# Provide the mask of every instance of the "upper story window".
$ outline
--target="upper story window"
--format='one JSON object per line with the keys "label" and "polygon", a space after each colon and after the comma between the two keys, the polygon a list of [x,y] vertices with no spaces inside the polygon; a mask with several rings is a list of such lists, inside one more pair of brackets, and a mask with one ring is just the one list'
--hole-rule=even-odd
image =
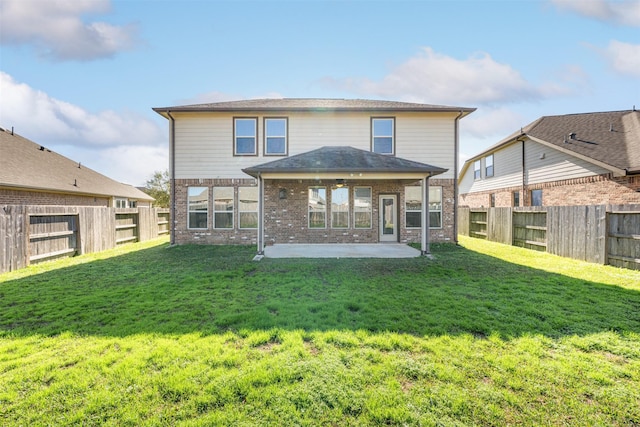
{"label": "upper story window", "polygon": [[395,131],[395,118],[372,118],[371,126],[372,144],[371,148],[373,152],[381,154],[387,154],[391,155],[395,154],[395,143],[394,139]]}
{"label": "upper story window", "polygon": [[234,155],[257,155],[257,118],[234,118]]}
{"label": "upper story window", "polygon": [[481,162],[480,160],[476,160],[474,163],[474,179],[476,179],[476,180],[481,178]]}
{"label": "upper story window", "polygon": [[264,118],[264,155],[287,155],[288,144],[287,143],[287,122],[287,118]]}
{"label": "upper story window", "polygon": [[115,207],[118,208],[127,208],[127,199],[123,199],[117,198],[115,200]]}
{"label": "upper story window", "polygon": [[494,156],[493,154],[488,156],[485,159],[485,177],[490,177],[494,176]]}

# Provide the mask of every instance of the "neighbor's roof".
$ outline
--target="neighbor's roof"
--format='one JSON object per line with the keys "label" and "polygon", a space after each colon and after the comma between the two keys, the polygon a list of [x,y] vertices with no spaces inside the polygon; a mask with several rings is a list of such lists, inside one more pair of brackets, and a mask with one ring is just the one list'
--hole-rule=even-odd
{"label": "neighbor's roof", "polygon": [[97,196],[118,197],[153,201],[153,198],[133,186],[117,182],[81,164],[54,152],[30,140],[9,131],[0,128],[0,187],[56,192],[70,194]]}
{"label": "neighbor's roof", "polygon": [[254,111],[368,111],[374,112],[391,111],[434,112],[460,112],[465,116],[473,112],[475,108],[414,103],[378,100],[350,99],[299,98],[284,98],[280,99],[261,99],[221,102],[180,106],[153,108],[158,113],[164,115],[168,112],[199,112],[210,111],[231,112]]}
{"label": "neighbor's roof", "polygon": [[277,160],[243,169],[245,173],[255,177],[262,173],[328,173],[351,172],[374,173],[421,173],[433,175],[437,175],[448,171],[443,168],[387,155],[380,154],[345,146],[336,146],[334,147],[324,147],[304,153]]}
{"label": "neighbor's roof", "polygon": [[601,112],[548,116],[543,116],[484,151],[474,156],[465,162],[461,175],[474,161],[516,141],[528,138],[581,158],[594,161],[628,173],[640,173],[640,111],[632,110]]}

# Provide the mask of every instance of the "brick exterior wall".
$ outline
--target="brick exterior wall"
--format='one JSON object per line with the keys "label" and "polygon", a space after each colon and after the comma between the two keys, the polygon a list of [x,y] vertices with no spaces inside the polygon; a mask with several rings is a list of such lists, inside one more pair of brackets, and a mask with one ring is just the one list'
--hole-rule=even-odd
{"label": "brick exterior wall", "polygon": [[525,186],[525,191],[520,187],[512,187],[491,191],[463,194],[459,197],[459,206],[472,207],[490,207],[490,201],[491,193],[495,194],[495,207],[502,207],[513,206],[513,191],[520,191],[520,206],[531,206],[530,191],[537,189],[542,190],[542,206],[559,206],[617,204],[640,204],[640,176],[613,177],[609,174]]}
{"label": "brick exterior wall", "polygon": [[[281,243],[378,243],[378,212],[379,194],[397,194],[399,222],[399,241],[403,243],[419,243],[421,239],[421,229],[405,229],[405,214],[404,189],[407,183],[395,180],[349,182],[347,186],[350,190],[349,229],[331,229],[330,195],[332,182],[320,182],[312,180],[265,180],[265,203],[264,207],[265,225],[265,244],[270,245]],[[238,209],[237,202],[238,186],[256,186],[256,181],[252,179],[180,179],[175,181],[176,219],[175,244],[191,243],[214,244],[257,244],[257,230],[238,230]],[[454,180],[430,179],[430,186],[441,186],[443,197],[442,228],[430,230],[431,242],[455,241],[454,230]],[[213,229],[212,213],[212,190],[214,186],[233,187],[235,196],[234,211],[234,229],[225,230]],[[187,196],[189,186],[209,187],[209,207],[207,230],[193,230],[187,228]],[[372,188],[372,227],[368,229],[354,229],[353,224],[353,186],[367,186]],[[324,186],[327,190],[327,227],[323,229],[308,229],[308,189],[315,186]],[[284,189],[287,195],[286,199],[280,199],[280,189]]]}
{"label": "brick exterior wall", "polygon": [[[37,205],[82,206],[99,206],[108,207],[110,198],[106,198],[57,193],[43,192],[0,189],[0,205]],[[145,201],[144,205],[149,205]]]}

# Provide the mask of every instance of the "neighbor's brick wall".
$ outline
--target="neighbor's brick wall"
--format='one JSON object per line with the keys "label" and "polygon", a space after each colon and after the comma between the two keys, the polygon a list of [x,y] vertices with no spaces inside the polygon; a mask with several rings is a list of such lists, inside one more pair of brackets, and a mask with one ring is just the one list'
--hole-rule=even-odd
{"label": "neighbor's brick wall", "polygon": [[109,199],[107,198],[73,195],[43,192],[0,189],[0,205],[53,205],[76,206],[109,206]]}
{"label": "neighbor's brick wall", "polygon": [[490,207],[490,193],[496,193],[496,207],[503,207],[512,206],[512,193],[520,190],[521,205],[530,206],[530,191],[536,189],[542,189],[542,201],[544,206],[598,205],[607,204],[640,204],[640,176],[614,177],[609,175],[594,176],[527,186],[523,195],[522,187],[513,187],[495,191],[461,194],[459,198],[460,206],[473,207]]}
{"label": "neighbor's brick wall", "polygon": [[[330,221],[330,209],[327,213],[327,229],[308,229],[308,188],[312,186],[325,186],[327,190],[327,202],[330,207],[331,184],[314,181],[284,180],[265,180],[265,204],[264,208],[265,220],[265,244],[270,245],[277,243],[378,243],[378,199],[380,194],[394,194],[398,195],[400,228],[400,241],[420,243],[421,239],[421,229],[405,229],[404,187],[406,183],[399,181],[360,181],[356,183],[350,183],[349,187],[358,186],[372,186],[372,200],[373,208],[371,229],[353,229],[353,191],[350,191],[350,229],[332,229]],[[176,179],[176,226],[175,243],[232,244],[257,244],[257,230],[238,230],[237,187],[257,185],[253,179]],[[214,230],[212,223],[212,190],[214,186],[234,187],[236,198],[234,213],[234,223],[236,227],[232,230]],[[209,187],[209,221],[207,230],[187,230],[187,190],[189,186]],[[454,241],[454,195],[453,180],[430,179],[430,186],[443,186],[443,228],[430,230],[431,242]],[[287,199],[280,199],[279,191],[283,187],[287,192]]]}

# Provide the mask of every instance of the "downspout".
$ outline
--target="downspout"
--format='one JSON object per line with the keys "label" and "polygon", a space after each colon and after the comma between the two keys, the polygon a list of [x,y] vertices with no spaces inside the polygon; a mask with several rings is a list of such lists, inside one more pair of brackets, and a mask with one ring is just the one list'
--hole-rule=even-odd
{"label": "downspout", "polygon": [[258,255],[264,255],[264,181],[259,171],[257,175],[258,183],[258,219],[257,252]]}
{"label": "downspout", "polygon": [[459,121],[462,115],[463,115],[463,111],[461,111],[455,119],[454,126],[454,137],[455,141],[454,156],[454,222],[453,226],[454,242],[457,246],[458,242],[458,199],[459,195],[458,182],[458,168],[459,160],[458,162],[459,152]]}
{"label": "downspout", "polygon": [[422,186],[423,197],[422,220],[423,228],[422,230],[421,255],[426,256],[430,256],[430,231],[429,198],[429,181],[430,175],[428,175],[423,179]]}
{"label": "downspout", "polygon": [[521,161],[522,171],[522,200],[521,205],[523,206],[527,206],[526,199],[527,201],[526,182],[526,175],[525,152],[525,141],[524,139],[520,142],[522,142],[522,157]]}
{"label": "downspout", "polygon": [[175,245],[175,236],[177,219],[176,218],[176,207],[175,174],[175,120],[170,111],[166,111],[170,121],[170,141],[169,139],[170,147],[170,166],[169,164],[170,172],[170,216],[171,220],[170,235],[170,245]]}

